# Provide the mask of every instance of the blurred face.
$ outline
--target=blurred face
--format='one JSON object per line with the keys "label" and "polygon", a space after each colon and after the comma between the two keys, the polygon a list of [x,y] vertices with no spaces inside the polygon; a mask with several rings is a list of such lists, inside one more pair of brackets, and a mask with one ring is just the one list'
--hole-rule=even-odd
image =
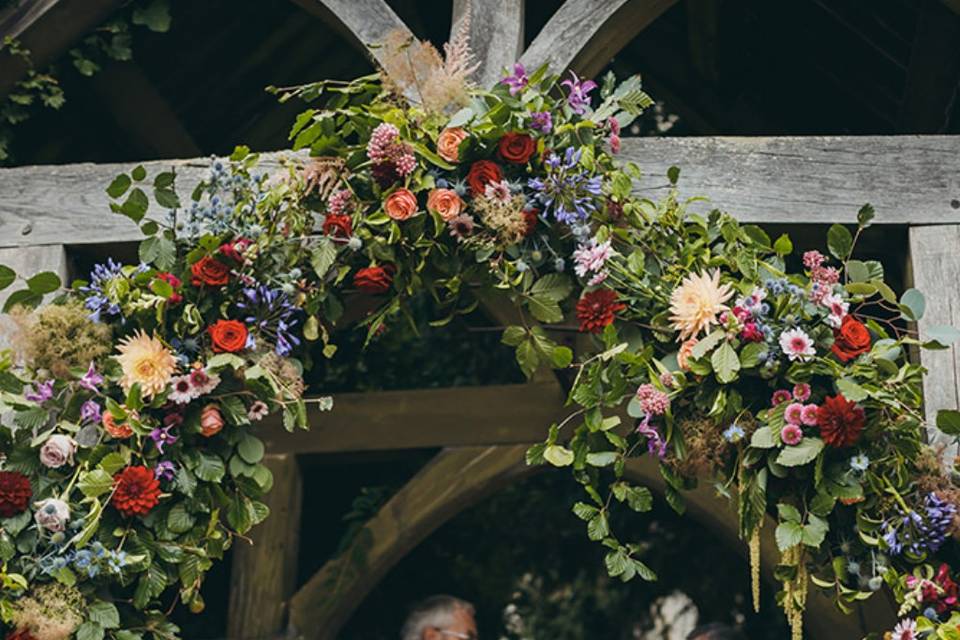
{"label": "blurred face", "polygon": [[438,628],[430,628],[424,631],[424,640],[474,640],[478,639],[476,623],[472,614],[461,608],[457,608],[454,613],[449,624]]}

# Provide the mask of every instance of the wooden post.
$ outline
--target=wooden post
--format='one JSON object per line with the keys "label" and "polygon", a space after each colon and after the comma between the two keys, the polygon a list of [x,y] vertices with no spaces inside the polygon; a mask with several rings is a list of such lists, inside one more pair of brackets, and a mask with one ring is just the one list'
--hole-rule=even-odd
{"label": "wooden post", "polygon": [[253,529],[251,533],[252,544],[239,540],[234,543],[227,636],[233,640],[261,640],[282,635],[287,623],[288,600],[295,588],[302,496],[302,481],[296,457],[292,454],[268,454],[263,461],[273,474],[273,487],[264,500],[271,512],[267,520]]}

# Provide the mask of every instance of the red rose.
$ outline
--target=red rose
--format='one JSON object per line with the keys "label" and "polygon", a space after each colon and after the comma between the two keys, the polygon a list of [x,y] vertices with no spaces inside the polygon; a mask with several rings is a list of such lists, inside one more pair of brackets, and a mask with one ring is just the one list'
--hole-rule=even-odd
{"label": "red rose", "polygon": [[32,496],[32,488],[28,477],[18,472],[8,471],[0,471],[0,517],[8,518],[23,512],[27,507]]}
{"label": "red rose", "polygon": [[160,488],[159,483],[153,470],[143,466],[131,466],[124,469],[114,477],[114,492],[110,502],[123,516],[146,515],[159,503]]}
{"label": "red rose", "polygon": [[506,161],[515,164],[526,164],[536,150],[536,143],[532,137],[524,133],[511,132],[504,135],[500,140],[498,146],[499,156]]}
{"label": "red rose", "polygon": [[369,267],[358,270],[353,279],[354,286],[365,293],[376,294],[381,294],[387,292],[392,284],[395,267],[389,264],[382,267],[376,266]]}
{"label": "red rose", "polygon": [[857,441],[865,425],[865,411],[854,402],[846,399],[841,393],[834,397],[827,397],[817,410],[817,420],[821,436],[826,444],[838,448],[852,445]]}
{"label": "red rose", "polygon": [[483,194],[487,184],[494,182],[500,182],[503,178],[502,170],[496,163],[486,160],[480,160],[472,164],[466,178],[469,187],[471,192],[475,197]]}
{"label": "red rose", "polygon": [[626,308],[625,304],[618,302],[617,292],[607,289],[602,289],[585,293],[576,306],[576,313],[580,323],[580,332],[598,333],[613,322],[616,313]]}
{"label": "red rose", "polygon": [[845,363],[868,351],[871,346],[871,338],[867,327],[851,315],[846,315],[839,329],[834,329],[834,342],[831,350],[841,361]]}
{"label": "red rose", "polygon": [[328,214],[324,220],[322,227],[323,233],[336,239],[349,239],[352,235],[352,222],[349,215],[341,214]]}
{"label": "red rose", "polygon": [[219,320],[207,329],[211,337],[214,352],[220,353],[225,352],[233,353],[242,350],[246,346],[248,335],[248,330],[243,322],[235,320]]}
{"label": "red rose", "polygon": [[228,283],[230,271],[229,267],[223,263],[209,256],[204,256],[190,267],[193,276],[192,281],[193,285],[198,286],[203,285],[218,286],[222,286]]}

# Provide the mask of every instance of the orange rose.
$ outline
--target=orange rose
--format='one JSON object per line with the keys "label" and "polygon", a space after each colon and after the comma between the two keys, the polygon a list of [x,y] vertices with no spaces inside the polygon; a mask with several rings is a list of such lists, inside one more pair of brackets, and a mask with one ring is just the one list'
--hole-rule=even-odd
{"label": "orange rose", "polygon": [[202,409],[200,421],[201,431],[202,436],[209,438],[221,431],[225,423],[224,419],[217,404],[209,404]]}
{"label": "orange rose", "polygon": [[469,134],[461,128],[455,127],[443,130],[440,134],[437,141],[437,152],[443,159],[449,162],[455,163],[459,161],[459,147]]}
{"label": "orange rose", "polygon": [[384,203],[384,208],[388,216],[395,220],[402,221],[408,219],[417,211],[418,207],[416,196],[409,190],[401,187],[397,189],[388,196]]}
{"label": "orange rose", "polygon": [[432,190],[429,194],[427,202],[427,208],[432,212],[439,214],[444,221],[449,221],[459,215],[462,209],[464,203],[454,190],[443,188],[438,188]]}
{"label": "orange rose", "polygon": [[133,435],[133,430],[128,423],[117,424],[115,419],[109,411],[104,411],[102,417],[102,424],[105,431],[115,439],[124,439]]}
{"label": "orange rose", "polygon": [[212,341],[213,351],[219,353],[228,352],[232,353],[237,352],[245,348],[248,336],[248,332],[246,327],[243,322],[235,320],[219,320],[207,329],[209,333]]}

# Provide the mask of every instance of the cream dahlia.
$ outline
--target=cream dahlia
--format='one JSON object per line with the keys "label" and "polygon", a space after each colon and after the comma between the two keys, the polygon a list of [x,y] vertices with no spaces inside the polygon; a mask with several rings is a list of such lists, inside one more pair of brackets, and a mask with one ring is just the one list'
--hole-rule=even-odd
{"label": "cream dahlia", "polygon": [[717,269],[712,273],[689,274],[671,295],[670,303],[671,319],[673,328],[680,331],[678,341],[684,341],[691,337],[695,337],[702,331],[708,330],[710,326],[717,323],[717,314],[729,308],[724,303],[734,294],[729,284],[720,285],[720,273]]}
{"label": "cream dahlia", "polygon": [[118,348],[119,354],[115,357],[122,369],[123,374],[120,383],[127,392],[135,383],[139,383],[143,397],[148,398],[160,393],[166,388],[176,370],[176,361],[172,353],[155,337],[149,336],[142,331],[122,339]]}

